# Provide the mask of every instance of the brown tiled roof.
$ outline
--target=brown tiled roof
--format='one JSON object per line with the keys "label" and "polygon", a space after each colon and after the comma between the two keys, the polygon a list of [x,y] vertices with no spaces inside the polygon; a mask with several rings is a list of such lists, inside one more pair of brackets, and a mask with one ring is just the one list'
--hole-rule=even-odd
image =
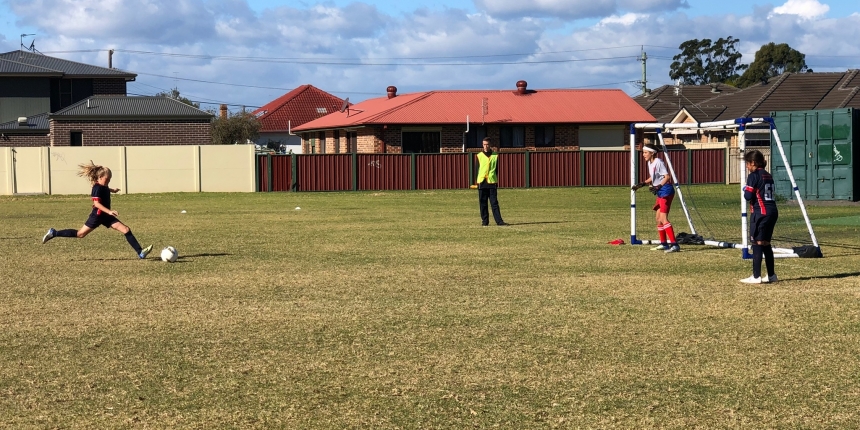
{"label": "brown tiled roof", "polygon": [[[700,121],[724,120],[745,117],[759,117],[768,116],[775,111],[783,111],[829,109],[851,107],[860,108],[860,70],[849,70],[845,72],[806,73],[786,73],[762,83],[741,90],[735,89],[724,91],[713,97],[694,100],[696,93],[693,86],[682,87],[682,94],[693,103],[679,103],[679,97],[673,95],[673,86],[665,86],[654,91],[650,97],[638,96],[633,98],[644,108],[657,118],[658,122],[670,121],[682,107],[686,107],[688,112]],[[699,118],[703,111],[707,114],[717,114],[715,118]],[[703,89],[711,89],[707,86],[697,86]],[[724,108],[721,112],[716,113],[720,108]]]}
{"label": "brown tiled roof", "polygon": [[860,70],[849,70],[836,86],[836,88],[827,95],[819,104],[819,108],[824,109],[831,109],[849,107],[860,107],[860,97],[857,96],[860,91]]}
{"label": "brown tiled roof", "polygon": [[[668,122],[684,107],[691,107],[724,94],[732,94],[741,90],[724,84],[718,86],[719,93],[715,93],[710,85],[686,85],[681,87],[678,96],[674,92],[675,86],[665,85],[651,91],[650,96],[639,95],[633,99],[655,117],[658,122]],[[698,119],[698,115],[693,112],[697,109],[689,109],[692,115]]]}

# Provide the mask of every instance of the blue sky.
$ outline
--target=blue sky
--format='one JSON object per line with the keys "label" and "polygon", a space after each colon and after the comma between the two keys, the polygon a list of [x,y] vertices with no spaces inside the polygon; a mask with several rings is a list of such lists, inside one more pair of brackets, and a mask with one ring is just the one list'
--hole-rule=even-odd
{"label": "blue sky", "polygon": [[129,94],[151,95],[177,86],[181,94],[210,108],[226,102],[234,110],[257,107],[305,83],[354,101],[384,95],[387,85],[396,85],[401,93],[437,89],[513,89],[516,81],[525,79],[531,88],[619,88],[631,95],[639,93],[643,65],[636,59],[643,49],[649,55],[647,79],[651,88],[671,83],[667,71],[679,44],[690,39],[735,37],[746,64],[753,60],[756,49],[769,42],[786,43],[807,55],[807,64],[816,71],[843,71],[860,66],[860,11],[860,2],[844,0],[713,1],[709,0],[435,0],[368,1],[182,0],[0,0],[0,53],[18,49],[23,33],[25,47],[34,41],[40,53],[106,67],[109,49],[114,49],[113,66],[138,74],[137,80],[128,85]]}

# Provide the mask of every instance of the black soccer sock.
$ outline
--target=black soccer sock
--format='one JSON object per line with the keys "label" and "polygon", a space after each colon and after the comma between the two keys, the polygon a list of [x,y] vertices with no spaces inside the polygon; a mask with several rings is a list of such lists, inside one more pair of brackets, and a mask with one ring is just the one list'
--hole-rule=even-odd
{"label": "black soccer sock", "polygon": [[142,250],[142,248],[133,234],[131,230],[129,230],[126,234],[125,232],[125,237],[128,242],[133,248],[136,252],[139,255]]}
{"label": "black soccer sock", "polygon": [[69,237],[73,238],[77,237],[77,230],[73,229],[64,229],[62,230],[56,231],[55,236],[56,237]]}
{"label": "black soccer sock", "polygon": [[761,278],[761,267],[763,251],[762,249],[762,245],[752,245],[753,255],[753,277],[757,278]]}
{"label": "black soccer sock", "polygon": [[771,245],[762,245],[763,253],[767,272],[768,276],[772,276],[775,274],[774,259],[774,254],[773,249]]}

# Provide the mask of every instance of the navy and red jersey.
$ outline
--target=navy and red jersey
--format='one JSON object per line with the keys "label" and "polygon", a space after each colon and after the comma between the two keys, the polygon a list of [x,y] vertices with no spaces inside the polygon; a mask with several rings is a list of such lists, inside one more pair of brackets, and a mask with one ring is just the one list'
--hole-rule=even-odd
{"label": "navy and red jersey", "polygon": [[777,213],[777,209],[774,192],[775,188],[773,179],[770,173],[763,168],[759,168],[748,175],[747,181],[744,190],[744,199],[750,202],[752,214],[765,216]]}
{"label": "navy and red jersey", "polygon": [[[111,193],[110,188],[97,183],[93,185],[91,195],[93,202],[99,202],[104,206],[109,209],[111,208]],[[102,213],[99,209],[94,206],[92,210],[92,215],[101,215]]]}

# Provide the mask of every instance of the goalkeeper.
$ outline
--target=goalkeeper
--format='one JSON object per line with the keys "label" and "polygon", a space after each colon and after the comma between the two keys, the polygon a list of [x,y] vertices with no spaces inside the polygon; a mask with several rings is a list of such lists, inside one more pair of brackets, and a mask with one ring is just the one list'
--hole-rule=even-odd
{"label": "goalkeeper", "polygon": [[654,144],[645,144],[641,150],[648,167],[649,176],[645,181],[633,186],[633,191],[648,185],[651,192],[657,197],[653,209],[656,213],[657,229],[661,244],[651,249],[657,251],[661,250],[667,253],[679,252],[680,248],[676,240],[674,230],[668,218],[668,214],[675,195],[675,191],[671,182],[671,178],[664,162],[657,156],[658,150]]}

